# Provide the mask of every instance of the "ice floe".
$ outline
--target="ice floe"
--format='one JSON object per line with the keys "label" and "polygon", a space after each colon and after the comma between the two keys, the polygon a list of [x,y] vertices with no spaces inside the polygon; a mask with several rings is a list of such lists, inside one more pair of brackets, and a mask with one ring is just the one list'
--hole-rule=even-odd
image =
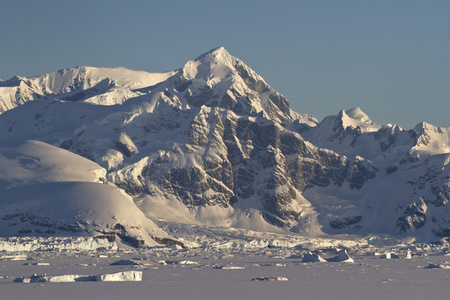
{"label": "ice floe", "polygon": [[142,281],[142,271],[123,271],[125,272],[120,272],[108,274],[93,275],[79,275],[75,274],[63,275],[52,276],[40,275],[35,275],[28,277],[20,277],[15,279],[14,282],[30,283],[37,282],[68,282],[91,281]]}
{"label": "ice floe", "polygon": [[285,277],[279,276],[275,276],[271,277],[257,277],[252,279],[252,281],[287,281],[289,280]]}
{"label": "ice floe", "polygon": [[214,269],[230,270],[241,270],[245,269],[244,267],[240,266],[215,266]]}
{"label": "ice floe", "polygon": [[29,258],[25,255],[21,255],[20,254],[16,255],[5,255],[1,256],[0,260],[26,260]]}

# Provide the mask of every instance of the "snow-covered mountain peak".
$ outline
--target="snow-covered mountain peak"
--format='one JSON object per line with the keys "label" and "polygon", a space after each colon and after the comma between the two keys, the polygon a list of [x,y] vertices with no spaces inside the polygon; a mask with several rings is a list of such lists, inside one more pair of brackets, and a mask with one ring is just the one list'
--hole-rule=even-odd
{"label": "snow-covered mountain peak", "polygon": [[427,130],[434,130],[432,131],[438,130],[436,129],[440,127],[438,127],[428,123],[424,122],[420,122],[415,126],[413,130],[420,134]]}
{"label": "snow-covered mountain peak", "polygon": [[209,82],[214,78],[216,82],[221,79],[230,75],[233,71],[233,57],[223,48],[217,48],[200,56],[196,59],[187,63],[182,70],[184,76],[189,80],[196,79],[200,79],[205,80]]}
{"label": "snow-covered mountain peak", "polygon": [[443,128],[432,125],[425,122],[421,122],[415,126],[413,130],[418,133],[416,140],[416,145],[412,149],[413,152],[418,152],[424,154],[432,154],[430,155],[450,153],[450,128]]}
{"label": "snow-covered mountain peak", "polygon": [[135,71],[120,67],[114,68],[101,68],[95,67],[81,66],[79,67],[64,69],[43,75],[35,78],[39,83],[44,84],[48,89],[54,93],[63,92],[68,92],[78,88],[85,89],[92,87],[104,80],[107,79],[114,81],[117,86],[127,87],[131,89],[137,89],[154,85],[165,80],[173,74],[173,72],[159,73],[151,73],[143,71]]}
{"label": "snow-covered mountain peak", "polygon": [[196,61],[200,61],[205,59],[208,58],[215,61],[220,61],[224,62],[231,59],[232,57],[228,51],[223,47],[217,47],[201,55],[194,60]]}
{"label": "snow-covered mountain peak", "polygon": [[47,99],[71,101],[84,101],[99,105],[109,105],[120,104],[129,99],[137,97],[142,94],[137,90],[146,87],[153,86],[166,80],[177,72],[173,71],[162,73],[151,73],[143,71],[135,71],[124,68],[102,68],[81,66],[72,68],[63,69],[40,76],[28,78],[24,78],[16,76],[7,81],[0,82],[0,113],[9,110],[26,102],[42,98]]}
{"label": "snow-covered mountain peak", "polygon": [[338,117],[342,123],[343,130],[344,129],[350,128],[354,129],[359,128],[363,132],[369,132],[378,131],[381,127],[374,124],[366,114],[358,107],[345,111],[343,110],[339,112]]}
{"label": "snow-covered mountain peak", "polygon": [[219,47],[212,50],[187,63],[181,70],[177,76],[174,76],[174,91],[177,95],[177,99],[185,99],[190,107],[199,107],[202,105],[230,109],[238,115],[253,116],[263,116],[279,123],[286,124],[292,123],[293,115],[288,102],[285,98],[270,87],[264,80],[264,79],[239,59],[232,56],[223,47]]}
{"label": "snow-covered mountain peak", "polygon": [[345,111],[345,112],[347,116],[353,119],[358,120],[364,123],[370,124],[374,124],[373,123],[368,116],[368,115],[363,112],[360,107],[356,107]]}
{"label": "snow-covered mountain peak", "polygon": [[24,78],[16,75],[11,78],[5,81],[0,80],[0,87],[10,87],[19,86],[21,82],[22,82]]}

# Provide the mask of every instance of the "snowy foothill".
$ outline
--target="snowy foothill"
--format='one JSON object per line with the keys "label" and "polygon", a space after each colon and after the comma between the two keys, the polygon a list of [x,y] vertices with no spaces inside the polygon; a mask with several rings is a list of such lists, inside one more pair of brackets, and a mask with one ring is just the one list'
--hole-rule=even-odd
{"label": "snowy foothill", "polygon": [[[30,251],[42,247],[50,247],[80,249],[94,249],[103,248],[112,249],[117,246],[112,242],[124,240],[130,243],[139,242],[151,246],[159,245],[153,238],[168,238],[169,236],[159,228],[138,209],[130,196],[113,184],[107,182],[105,178],[106,170],[94,162],[67,151],[42,142],[30,140],[6,145],[0,144],[0,203],[2,207],[0,214],[0,237],[6,238],[0,240],[0,249],[7,251]],[[49,238],[46,242],[38,243],[34,240],[27,242],[26,237],[35,237]],[[68,238],[58,242],[55,237],[61,236]],[[17,240],[14,236],[22,237],[26,240]],[[71,237],[85,238],[78,240]]]}

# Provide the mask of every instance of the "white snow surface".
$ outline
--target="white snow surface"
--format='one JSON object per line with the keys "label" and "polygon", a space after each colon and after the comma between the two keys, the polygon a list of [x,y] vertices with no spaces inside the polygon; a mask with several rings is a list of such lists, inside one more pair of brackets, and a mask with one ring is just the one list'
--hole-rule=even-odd
{"label": "white snow surface", "polygon": [[157,245],[151,236],[166,237],[167,235],[160,229],[137,208],[132,198],[123,191],[112,184],[108,184],[105,178],[106,170],[91,161],[67,151],[38,141],[26,141],[14,145],[0,146],[0,202],[2,207],[0,222],[0,236],[7,237],[16,235],[49,236],[59,235],[68,236],[72,235],[91,236],[102,235],[103,232],[112,232],[115,225],[120,223],[125,229],[127,235],[142,239],[149,245]]}
{"label": "white snow surface", "polygon": [[106,177],[106,170],[97,164],[80,156],[74,154],[68,151],[38,141],[28,140],[20,143],[12,143],[4,144],[0,142],[0,187],[4,189],[35,183],[56,182],[64,182],[68,181],[75,182],[100,182],[100,179]]}

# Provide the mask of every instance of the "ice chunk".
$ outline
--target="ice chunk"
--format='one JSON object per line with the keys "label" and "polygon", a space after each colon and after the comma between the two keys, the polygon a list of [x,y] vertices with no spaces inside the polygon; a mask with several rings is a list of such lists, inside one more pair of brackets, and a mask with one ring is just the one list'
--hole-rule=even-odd
{"label": "ice chunk", "polygon": [[26,255],[3,255],[1,258],[1,260],[18,260],[16,261],[22,260],[26,260],[28,259]]}
{"label": "ice chunk", "polygon": [[287,281],[289,280],[285,277],[279,276],[276,276],[272,277],[257,277],[252,279],[252,281]]}
{"label": "ice chunk", "polygon": [[50,264],[45,262],[40,262],[36,263],[24,263],[24,265],[28,265],[41,266],[50,266]]}
{"label": "ice chunk", "polygon": [[140,263],[135,261],[131,259],[124,259],[110,264],[113,265],[140,265]]}
{"label": "ice chunk", "polygon": [[424,268],[437,268],[446,269],[450,269],[450,265],[448,264],[438,264],[428,263],[430,264],[426,267]]}
{"label": "ice chunk", "polygon": [[338,252],[337,256],[334,257],[328,260],[330,262],[344,262],[353,263],[354,261],[348,254],[346,249],[345,251],[345,249]]}
{"label": "ice chunk", "polygon": [[95,280],[98,281],[142,281],[142,271],[126,271],[124,272],[120,272],[111,274],[97,275],[95,276]]}
{"label": "ice chunk", "polygon": [[186,265],[191,265],[196,264],[198,263],[194,261],[184,260],[182,261],[180,261],[179,264]]}
{"label": "ice chunk", "polygon": [[326,262],[326,260],[317,254],[314,254],[310,252],[309,252],[303,256],[302,262],[306,262],[304,263],[311,262]]}
{"label": "ice chunk", "polygon": [[399,258],[398,255],[394,254],[396,253],[389,252],[387,252],[380,257],[380,258],[387,259],[395,258]]}
{"label": "ice chunk", "polygon": [[15,279],[14,282],[32,283],[35,282],[67,282],[88,281],[93,281],[95,280],[94,276],[80,275],[75,274],[71,274],[69,275],[48,276],[42,275],[34,275],[30,277],[20,277]]}
{"label": "ice chunk", "polygon": [[214,269],[230,270],[240,270],[245,269],[244,267],[240,266],[215,266]]}

